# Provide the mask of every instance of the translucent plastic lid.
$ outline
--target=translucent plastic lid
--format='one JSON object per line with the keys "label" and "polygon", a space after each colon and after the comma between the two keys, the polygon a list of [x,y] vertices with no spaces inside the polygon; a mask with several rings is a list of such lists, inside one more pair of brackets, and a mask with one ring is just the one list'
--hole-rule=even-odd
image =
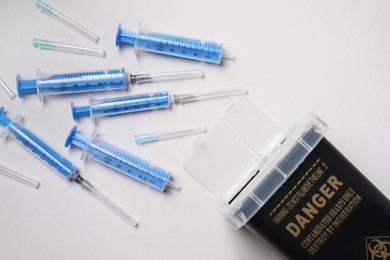
{"label": "translucent plastic lid", "polygon": [[207,134],[198,139],[193,150],[184,163],[184,168],[195,178],[218,198],[222,203],[220,210],[225,219],[233,228],[238,229],[248,221],[267,201],[288,178],[322,138],[328,126],[316,116],[312,114],[304,121],[285,132],[247,98],[243,97],[237,102],[231,105],[222,120]]}

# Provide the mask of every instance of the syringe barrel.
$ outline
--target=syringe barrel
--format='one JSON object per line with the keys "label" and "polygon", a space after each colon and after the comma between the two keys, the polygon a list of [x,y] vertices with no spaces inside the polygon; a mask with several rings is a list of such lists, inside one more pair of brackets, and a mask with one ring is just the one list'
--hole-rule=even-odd
{"label": "syringe barrel", "polygon": [[5,129],[1,134],[1,138],[4,139],[9,135],[16,139],[21,145],[34,154],[48,165],[53,168],[64,177],[69,180],[73,180],[77,177],[78,173],[78,169],[69,161],[54,150],[41,139],[26,128],[21,124],[21,115],[16,116],[15,119],[12,120],[4,114],[4,108],[0,106],[0,123]]}
{"label": "syringe barrel", "polygon": [[16,76],[18,95],[21,99],[25,94],[32,93],[38,93],[39,100],[43,101],[44,96],[50,95],[65,94],[84,92],[101,91],[121,89],[127,89],[127,76],[124,68],[119,69],[112,69],[83,72],[67,73],[49,74],[43,74],[38,68],[37,73],[37,79],[31,80],[22,80],[20,75]]}
{"label": "syringe barrel", "polygon": [[140,51],[144,51],[157,53],[191,59],[214,63],[219,64],[223,55],[223,44],[209,41],[177,36],[154,32],[148,32],[142,29],[141,22],[139,25],[138,32],[123,30],[120,23],[117,29],[116,40],[116,46],[122,43],[133,44],[135,55]]}
{"label": "syringe barrel", "polygon": [[75,107],[73,104],[71,105],[73,118],[75,120],[81,116],[90,115],[93,123],[95,123],[95,118],[101,116],[135,112],[170,107],[171,103],[170,97],[167,91],[157,92],[144,94],[127,96],[123,97],[118,97],[105,99],[95,100],[92,95],[89,98],[89,106],[83,106]]}
{"label": "syringe barrel", "polygon": [[77,132],[77,126],[74,126],[70,132],[66,140],[65,145],[67,147],[71,144],[84,150],[80,158],[83,160],[87,157],[91,158],[120,172],[152,187],[160,191],[163,191],[170,179],[170,173],[164,169],[154,166],[150,163],[116,147],[101,141],[97,138],[97,133],[95,130],[89,138]]}

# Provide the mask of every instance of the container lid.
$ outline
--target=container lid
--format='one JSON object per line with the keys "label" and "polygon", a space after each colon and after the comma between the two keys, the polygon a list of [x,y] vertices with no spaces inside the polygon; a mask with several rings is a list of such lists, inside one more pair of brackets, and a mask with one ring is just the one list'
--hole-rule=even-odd
{"label": "container lid", "polygon": [[247,98],[243,97],[235,103],[228,107],[226,114],[207,134],[198,139],[193,150],[184,162],[184,168],[222,202],[220,212],[233,228],[238,229],[248,221],[267,201],[288,178],[301,163],[322,138],[327,128],[326,124],[316,116],[312,114],[301,123],[296,125],[286,132],[282,131],[280,127]]}

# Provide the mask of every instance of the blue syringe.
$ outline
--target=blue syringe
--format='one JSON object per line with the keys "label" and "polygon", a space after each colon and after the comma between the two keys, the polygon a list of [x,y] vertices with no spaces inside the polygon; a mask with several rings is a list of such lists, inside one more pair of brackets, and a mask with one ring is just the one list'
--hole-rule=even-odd
{"label": "blue syringe", "polygon": [[21,124],[21,120],[22,116],[19,114],[12,120],[4,114],[4,108],[0,106],[0,123],[5,129],[1,134],[1,138],[4,139],[9,135],[17,140],[21,145],[34,154],[49,166],[56,170],[61,176],[70,181],[74,181],[82,186],[82,188],[101,200],[104,203],[114,212],[132,226],[136,226],[137,222],[104,196],[86,180],[80,176],[77,168],[72,163],[62,156]]}
{"label": "blue syringe", "polygon": [[121,24],[118,25],[116,36],[116,46],[125,43],[134,45],[134,51],[136,55],[140,50],[144,51],[157,53],[191,59],[219,64],[222,58],[226,58],[233,59],[234,57],[228,53],[223,47],[223,44],[195,39],[154,32],[147,32],[143,30],[140,22],[137,31],[139,32],[123,30]]}
{"label": "blue syringe", "polygon": [[152,165],[148,162],[118,148],[97,139],[97,131],[95,130],[89,138],[77,132],[77,126],[74,126],[71,130],[65,142],[65,147],[67,147],[71,144],[83,150],[81,157],[83,161],[87,156],[124,174],[148,185],[160,191],[164,191],[165,187],[169,186],[175,189],[180,189],[170,178],[170,173],[163,169]]}
{"label": "blue syringe", "polygon": [[186,70],[156,73],[134,74],[126,73],[125,68],[117,69],[100,70],[84,72],[49,74],[50,75],[44,74],[37,68],[37,79],[23,80],[19,74],[16,78],[17,90],[19,98],[23,98],[25,94],[38,94],[39,100],[43,101],[44,96],[51,95],[76,93],[85,92],[124,89],[128,89],[128,84],[136,84],[140,83],[196,77],[203,77],[205,73],[201,70]]}
{"label": "blue syringe", "polygon": [[71,103],[72,115],[74,120],[81,116],[90,116],[93,123],[95,123],[96,117],[101,116],[111,115],[157,109],[166,108],[170,107],[171,103],[180,104],[205,99],[225,96],[246,94],[247,90],[240,88],[231,88],[229,89],[225,89],[202,92],[173,95],[172,96],[166,91],[157,92],[144,94],[121,97],[117,97],[98,100],[95,100],[91,94],[89,98],[89,105],[76,107],[73,102]]}

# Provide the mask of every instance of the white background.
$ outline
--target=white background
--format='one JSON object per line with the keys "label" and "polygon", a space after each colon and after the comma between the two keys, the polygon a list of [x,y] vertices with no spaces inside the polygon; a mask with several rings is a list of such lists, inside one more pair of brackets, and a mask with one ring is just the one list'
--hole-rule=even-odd
{"label": "white background", "polygon": [[[331,126],[327,138],[389,198],[390,194],[389,156],[390,152],[390,88],[390,1],[328,1],[214,1],[208,0],[188,1],[172,0],[112,1],[98,0],[70,1],[50,0],[50,4],[99,35],[101,39],[97,45],[37,10],[32,0],[0,0],[0,76],[15,91],[15,77],[19,72],[25,79],[34,78],[36,67],[48,72],[69,72],[124,67],[134,73],[200,68],[206,72],[206,78],[171,82],[164,82],[131,87],[129,93],[133,94],[163,90],[179,93],[245,85],[249,91],[248,97],[283,128],[287,128],[313,110]],[[80,168],[81,174],[140,222],[140,226],[134,230],[74,183],[68,183],[10,138],[0,145],[0,163],[41,181],[41,189],[35,190],[0,175],[0,259],[271,259],[281,258],[263,242],[244,229],[232,231],[218,213],[219,202],[202,186],[182,169],[182,163],[197,137],[193,136],[138,146],[133,141],[134,134],[164,129],[205,124],[210,128],[223,115],[226,98],[211,100],[178,106],[165,110],[101,118],[97,126],[102,139],[171,171],[181,190],[161,193],[128,178],[91,160],[79,161],[80,149],[65,149],[64,140],[74,123],[70,111],[70,100],[81,106],[88,103],[86,94],[50,97],[42,104],[34,94],[12,101],[0,92],[1,104],[5,106],[9,117],[13,117],[20,113],[25,116],[24,124],[44,139]],[[237,60],[225,60],[221,66],[151,54],[134,56],[132,47],[115,48],[114,40],[117,25],[121,21],[125,29],[135,29],[141,20],[146,28],[161,32],[223,42]],[[32,45],[33,37],[98,47],[107,50],[106,58],[92,57],[35,49]],[[87,117],[78,123],[81,133],[89,136],[94,127]],[[125,95],[127,91],[97,92],[97,98]]]}

